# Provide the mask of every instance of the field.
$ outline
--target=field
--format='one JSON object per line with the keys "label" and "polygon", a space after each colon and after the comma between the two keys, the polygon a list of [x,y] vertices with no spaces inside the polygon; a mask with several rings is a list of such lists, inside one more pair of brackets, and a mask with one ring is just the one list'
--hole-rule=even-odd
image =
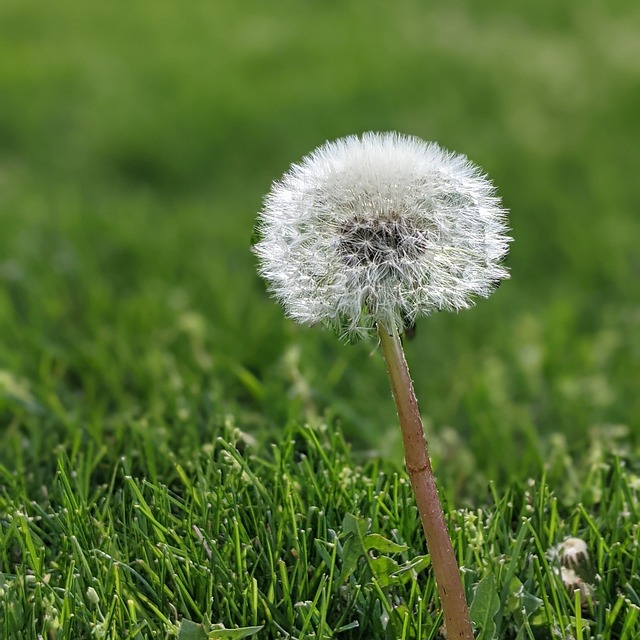
{"label": "field", "polygon": [[[640,464],[640,212],[640,5],[630,0],[519,3],[455,0],[230,2],[49,3],[3,0],[0,9],[0,639],[145,638],[437,638],[442,620],[402,460],[400,433],[381,355],[374,343],[344,344],[328,331],[294,325],[265,291],[249,246],[263,195],[290,165],[325,140],[370,130],[407,132],[466,155],[488,172],[511,215],[510,279],[473,310],[422,318],[406,351],[479,638],[640,638],[640,575],[638,571]],[[560,544],[569,536],[584,538],[589,551],[576,592],[560,578]]]}

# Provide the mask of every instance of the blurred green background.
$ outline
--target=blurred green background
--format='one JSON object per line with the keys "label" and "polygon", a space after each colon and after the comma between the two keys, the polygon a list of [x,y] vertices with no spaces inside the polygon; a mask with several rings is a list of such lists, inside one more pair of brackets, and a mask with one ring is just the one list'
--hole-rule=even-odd
{"label": "blurred green background", "polygon": [[128,450],[132,433],[151,433],[149,446],[186,451],[211,438],[226,415],[258,438],[273,437],[287,420],[326,420],[342,426],[357,450],[373,449],[400,460],[399,435],[382,361],[373,344],[344,345],[325,331],[294,326],[263,290],[250,249],[251,230],[263,195],[289,165],[326,140],[369,130],[395,130],[435,141],[468,157],[488,171],[509,210],[514,241],[508,263],[513,277],[472,311],[423,319],[407,351],[440,476],[456,488],[558,468],[560,478],[597,443],[634,449],[640,429],[640,291],[639,282],[640,4],[634,0],[509,2],[340,0],[135,2],[86,3],[3,0],[0,7],[0,415],[3,431],[0,462],[46,468],[55,448],[107,442],[113,456]]}

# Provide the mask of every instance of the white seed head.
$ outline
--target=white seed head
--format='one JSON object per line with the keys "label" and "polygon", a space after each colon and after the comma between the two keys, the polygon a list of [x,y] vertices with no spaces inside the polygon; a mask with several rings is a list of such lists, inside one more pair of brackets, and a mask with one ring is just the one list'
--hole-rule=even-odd
{"label": "white seed head", "polygon": [[580,538],[573,537],[569,537],[562,542],[560,546],[560,557],[562,565],[566,567],[574,567],[582,563],[588,562],[589,556],[586,542]]}
{"label": "white seed head", "polygon": [[569,593],[574,593],[578,590],[581,604],[582,607],[587,607],[593,599],[593,589],[592,585],[588,583],[572,569],[563,566],[561,569],[561,577],[563,584]]}
{"label": "white seed head", "polygon": [[274,183],[258,219],[257,229],[260,239],[253,249],[259,259],[259,271],[289,317],[306,324],[324,323],[350,338],[366,337],[378,322],[401,332],[419,317],[440,310],[459,310],[472,306],[474,296],[487,297],[508,273],[501,265],[511,239],[507,236],[506,215],[487,176],[464,156],[447,152],[434,143],[394,133],[367,133],[326,143],[289,168],[281,180]]}

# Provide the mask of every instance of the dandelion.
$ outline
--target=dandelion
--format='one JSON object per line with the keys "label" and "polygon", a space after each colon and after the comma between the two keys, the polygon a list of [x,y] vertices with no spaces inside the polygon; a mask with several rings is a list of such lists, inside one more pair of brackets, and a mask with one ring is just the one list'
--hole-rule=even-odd
{"label": "dandelion", "polygon": [[586,608],[593,600],[593,587],[572,569],[563,566],[561,569],[561,579],[564,586],[569,593],[578,593],[578,600],[582,608]]}
{"label": "dandelion", "polygon": [[569,568],[585,563],[589,562],[589,556],[586,542],[580,538],[573,537],[569,537],[562,542],[560,546],[561,551],[560,558],[562,565]]}
{"label": "dandelion", "polygon": [[259,260],[259,272],[290,318],[305,324],[329,326],[346,339],[355,340],[378,334],[402,428],[406,465],[419,509],[437,583],[449,638],[473,638],[463,588],[428,456],[420,414],[399,336],[412,328],[417,317],[441,310],[461,310],[472,306],[476,297],[487,297],[508,274],[501,264],[508,250],[506,214],[485,174],[464,156],[445,151],[436,144],[393,133],[368,133],[327,142],[291,168],[267,195],[257,225],[259,240],[253,249]]}

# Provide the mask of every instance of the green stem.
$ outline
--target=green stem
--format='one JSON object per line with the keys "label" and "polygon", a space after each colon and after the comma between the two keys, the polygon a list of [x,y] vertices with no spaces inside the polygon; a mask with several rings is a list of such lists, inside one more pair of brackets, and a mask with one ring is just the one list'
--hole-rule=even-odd
{"label": "green stem", "polygon": [[428,453],[424,432],[417,401],[399,335],[395,330],[390,334],[386,328],[379,324],[378,331],[402,431],[406,466],[420,515],[443,610],[448,640],[473,640],[468,608],[465,597],[458,566],[448,531]]}

